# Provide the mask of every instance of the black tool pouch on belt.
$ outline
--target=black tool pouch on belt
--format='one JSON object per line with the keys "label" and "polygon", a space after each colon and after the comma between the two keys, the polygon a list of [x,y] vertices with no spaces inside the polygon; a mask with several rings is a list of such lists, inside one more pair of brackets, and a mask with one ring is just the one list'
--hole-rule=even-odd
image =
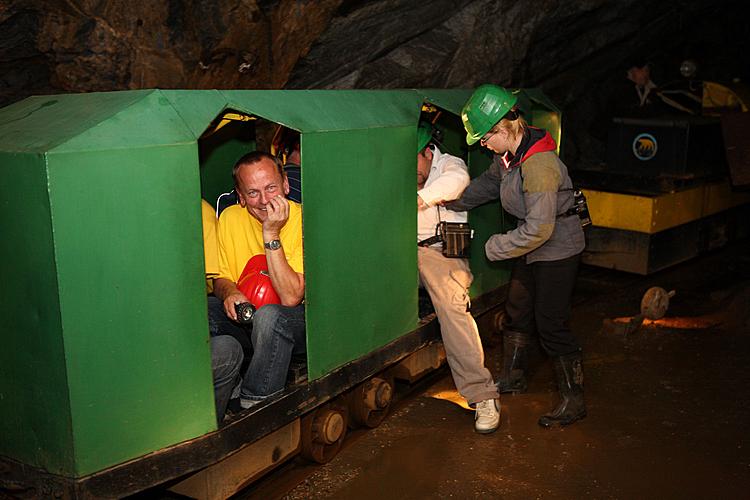
{"label": "black tool pouch on belt", "polygon": [[437,232],[442,238],[443,247],[441,252],[445,257],[456,258],[468,258],[469,254],[470,244],[473,233],[468,223],[454,223],[441,221],[437,227]]}
{"label": "black tool pouch on belt", "polygon": [[[442,241],[442,252],[443,256],[451,258],[469,258],[470,243],[473,236],[473,231],[468,223],[461,223],[447,222],[441,220],[436,227],[436,235],[418,242],[418,246],[428,246]],[[438,218],[439,216],[439,206],[438,208]]]}
{"label": "black tool pouch on belt", "polygon": [[573,191],[573,206],[563,213],[557,216],[557,218],[566,217],[574,215],[578,215],[582,228],[592,224],[587,202],[585,195],[581,190],[570,188],[562,189],[560,191]]}

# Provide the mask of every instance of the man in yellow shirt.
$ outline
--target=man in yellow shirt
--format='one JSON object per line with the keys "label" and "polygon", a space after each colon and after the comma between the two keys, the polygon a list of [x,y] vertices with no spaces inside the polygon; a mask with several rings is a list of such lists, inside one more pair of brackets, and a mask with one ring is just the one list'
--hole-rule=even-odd
{"label": "man in yellow shirt", "polygon": [[[300,205],[286,199],[289,189],[288,181],[278,160],[270,154],[255,151],[244,156],[234,165],[233,176],[240,203],[224,210],[219,218],[218,231],[219,275],[214,281],[214,297],[209,298],[209,324],[212,336],[232,335],[241,342],[246,352],[253,353],[241,387],[241,404],[246,408],[283,389],[292,354],[305,353],[304,293],[305,289],[302,238],[302,215]],[[244,328],[237,323],[236,305],[250,300],[237,288],[237,282],[248,260],[257,254],[265,254],[270,280],[282,303],[265,305],[256,312],[249,328]]]}

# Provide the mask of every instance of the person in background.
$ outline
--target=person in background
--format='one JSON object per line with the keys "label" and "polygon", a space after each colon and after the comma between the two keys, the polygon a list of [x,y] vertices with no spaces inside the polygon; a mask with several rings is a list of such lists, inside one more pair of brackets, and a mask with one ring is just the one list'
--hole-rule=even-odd
{"label": "person in background", "polygon": [[650,66],[646,63],[641,65],[634,65],[629,68],[627,72],[627,78],[634,83],[634,87],[638,98],[638,107],[644,108],[652,104],[656,94],[657,85],[651,80]]}
{"label": "person in background", "polygon": [[299,134],[295,133],[289,135],[288,143],[284,145],[286,159],[283,167],[288,179],[289,187],[288,199],[298,203],[302,203],[301,180],[301,165],[300,138]]}
{"label": "person in background", "polygon": [[586,416],[583,388],[583,355],[581,347],[570,329],[571,301],[581,254],[585,246],[584,234],[578,216],[569,212],[574,202],[572,183],[565,165],[556,154],[556,144],[548,132],[527,125],[516,106],[517,96],[502,87],[482,84],[463,106],[462,115],[468,146],[477,143],[494,153],[494,159],[488,170],[473,180],[458,200],[445,204],[452,210],[469,210],[499,197],[503,208],[517,219],[517,227],[505,233],[492,235],[484,245],[487,258],[493,261],[514,259],[503,324],[504,368],[497,385],[500,393],[526,391],[527,351],[532,333],[536,330],[543,349],[552,358],[561,400],[552,411],[542,416],[537,423],[544,427],[570,424]]}
{"label": "person in background", "polygon": [[[700,114],[701,110],[702,99],[700,95],[696,95],[695,91],[690,89],[689,81],[678,82],[677,86],[673,83],[666,86],[659,86],[651,79],[651,65],[647,63],[635,63],[627,71],[627,78],[634,83],[637,99],[637,110],[634,114],[641,117],[668,115],[678,113],[684,113],[692,115]],[[686,73],[691,76],[691,73]]]}

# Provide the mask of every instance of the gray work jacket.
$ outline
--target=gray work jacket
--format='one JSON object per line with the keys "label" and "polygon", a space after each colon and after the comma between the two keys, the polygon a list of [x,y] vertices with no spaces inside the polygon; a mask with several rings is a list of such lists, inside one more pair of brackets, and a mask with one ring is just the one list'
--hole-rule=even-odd
{"label": "gray work jacket", "polygon": [[581,253],[585,246],[585,238],[577,215],[557,217],[573,206],[572,182],[565,165],[553,150],[533,154],[516,167],[508,169],[500,156],[496,155],[489,169],[473,180],[459,199],[446,205],[452,210],[467,210],[499,198],[503,208],[517,219],[517,227],[506,233],[492,235],[484,245],[488,260],[501,260],[525,256],[527,263],[560,260]]}

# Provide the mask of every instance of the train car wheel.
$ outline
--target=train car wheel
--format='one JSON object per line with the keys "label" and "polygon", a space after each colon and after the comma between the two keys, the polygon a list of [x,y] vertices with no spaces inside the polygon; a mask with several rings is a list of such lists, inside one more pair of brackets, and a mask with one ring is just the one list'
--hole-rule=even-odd
{"label": "train car wheel", "polygon": [[493,318],[493,326],[495,330],[498,334],[502,334],[503,330],[503,322],[505,315],[504,309],[496,312]]}
{"label": "train car wheel", "polygon": [[351,422],[355,425],[373,428],[377,427],[383,420],[387,414],[392,400],[393,392],[393,382],[379,377],[373,377],[351,391],[348,396],[348,400]]}
{"label": "train car wheel", "polygon": [[338,405],[330,404],[319,407],[301,419],[301,440],[302,444],[301,455],[308,460],[321,464],[329,462],[338,452],[345,437],[348,423],[347,412],[346,408]]}

